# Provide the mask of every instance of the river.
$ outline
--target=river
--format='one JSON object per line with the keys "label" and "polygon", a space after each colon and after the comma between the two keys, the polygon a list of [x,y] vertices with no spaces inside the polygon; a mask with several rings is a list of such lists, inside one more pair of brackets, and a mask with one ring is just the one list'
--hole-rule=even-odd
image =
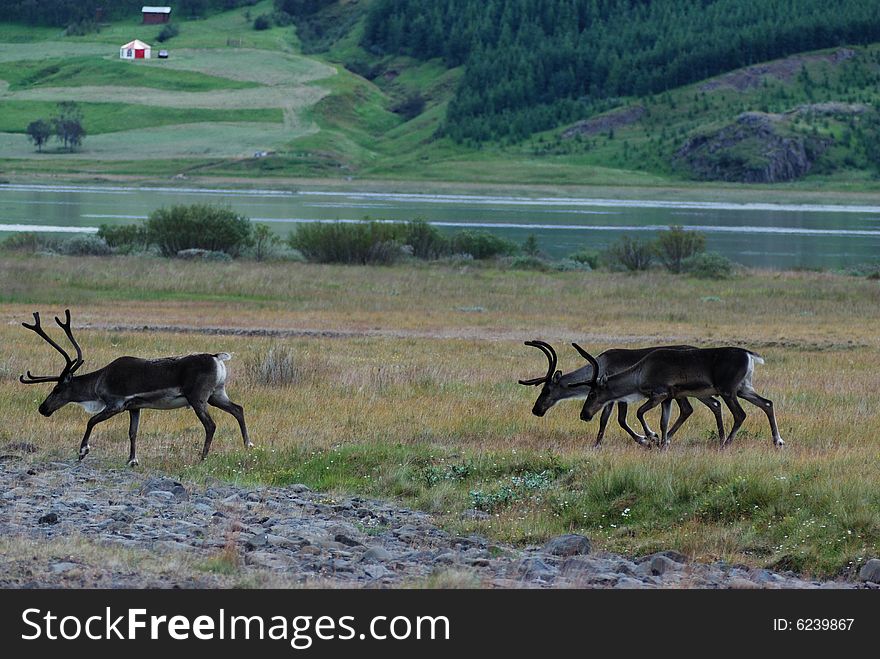
{"label": "river", "polygon": [[746,265],[778,269],[801,268],[838,268],[880,259],[880,205],[840,205],[703,202],[608,199],[581,197],[543,197],[393,193],[320,190],[216,189],[98,185],[39,185],[1,184],[0,189],[0,238],[15,231],[94,232],[102,224],[137,223],[157,208],[177,204],[206,203],[226,205],[258,222],[268,223],[279,235],[286,235],[303,222],[356,221],[366,218],[399,222],[419,217],[447,231],[479,227],[520,243],[534,233],[542,250],[557,258],[582,249],[601,250],[624,235],[651,238],[671,224],[705,232],[708,248]]}

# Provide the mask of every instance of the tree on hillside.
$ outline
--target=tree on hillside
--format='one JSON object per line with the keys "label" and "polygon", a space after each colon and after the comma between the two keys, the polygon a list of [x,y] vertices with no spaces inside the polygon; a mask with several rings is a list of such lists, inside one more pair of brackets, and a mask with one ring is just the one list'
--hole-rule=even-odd
{"label": "tree on hillside", "polygon": [[52,125],[44,119],[38,119],[28,124],[26,131],[28,137],[37,148],[38,152],[42,152],[42,146],[46,143],[53,133]]}
{"label": "tree on hillside", "polygon": [[61,140],[65,148],[72,152],[81,145],[83,139],[86,135],[86,131],[82,123],[82,112],[77,103],[70,101],[58,102],[58,114],[53,120],[56,137]]}

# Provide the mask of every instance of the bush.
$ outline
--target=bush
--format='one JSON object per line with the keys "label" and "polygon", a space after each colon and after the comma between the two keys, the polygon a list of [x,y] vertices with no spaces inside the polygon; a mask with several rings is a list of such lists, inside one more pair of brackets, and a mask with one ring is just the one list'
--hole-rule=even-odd
{"label": "bush", "polygon": [[649,268],[653,260],[655,250],[653,244],[643,240],[635,239],[629,236],[625,236],[609,248],[607,253],[612,265],[619,265],[630,271],[641,271]]}
{"label": "bush", "polygon": [[111,249],[125,253],[143,250],[147,247],[148,239],[146,230],[144,226],[135,224],[119,225],[109,225],[103,224],[98,231],[97,236],[105,241]]}
{"label": "bush", "polygon": [[303,224],[288,239],[290,246],[301,251],[308,260],[325,263],[374,264],[391,264],[402,255],[400,238],[401,226],[371,221],[364,221],[355,223],[346,223],[342,222]]}
{"label": "bush", "polygon": [[568,271],[590,271],[593,269],[589,263],[573,260],[574,259],[567,258],[554,263],[553,268],[554,270],[563,272]]}
{"label": "bush", "polygon": [[518,270],[531,270],[545,272],[551,270],[551,265],[546,261],[536,256],[530,255],[526,255],[516,256],[511,259],[509,265],[511,269]]}
{"label": "bush", "polygon": [[450,241],[435,227],[422,220],[414,220],[406,224],[404,233],[401,241],[412,248],[412,255],[420,259],[433,260],[449,254],[451,250]]}
{"label": "bush", "polygon": [[60,241],[56,237],[41,233],[31,232],[25,232],[23,233],[15,233],[4,239],[1,245],[3,250],[8,251],[26,252],[33,253],[40,251],[54,251],[57,247]]}
{"label": "bush", "polygon": [[594,251],[583,250],[573,253],[568,256],[568,259],[587,266],[591,269],[596,269],[599,264],[599,254]]}
{"label": "bush", "polygon": [[178,252],[188,249],[202,249],[210,251],[222,251],[234,257],[239,255],[241,251],[252,244],[253,227],[247,218],[234,212],[231,209],[207,205],[196,204],[194,205],[180,205],[157,210],[150,214],[145,225],[148,242],[158,246],[163,256],[175,256]]}
{"label": "bush", "polygon": [[705,250],[706,238],[704,234],[696,231],[688,231],[679,226],[670,226],[668,231],[660,233],[657,240],[657,251],[663,264],[670,272],[679,273],[683,271],[683,262],[688,259]]}
{"label": "bush", "polygon": [[106,256],[111,254],[111,248],[104,239],[99,236],[90,234],[80,234],[65,240],[59,242],[55,250],[61,254],[72,256]]}
{"label": "bush", "polygon": [[281,238],[271,230],[269,226],[265,224],[256,224],[253,228],[253,246],[251,252],[255,260],[259,261],[263,261],[273,257],[277,251],[277,247],[281,242]]}
{"label": "bush", "polygon": [[476,259],[485,259],[500,256],[508,256],[518,253],[518,246],[513,242],[484,231],[463,230],[453,235],[450,242],[451,248],[451,253],[465,253],[470,254]]}
{"label": "bush", "polygon": [[162,29],[157,36],[156,39],[158,42],[163,43],[175,37],[179,34],[179,29],[176,24],[168,23]]}
{"label": "bush", "polygon": [[695,277],[705,279],[726,279],[731,278],[735,273],[737,265],[722,255],[715,252],[705,252],[693,256],[685,260],[682,265],[683,271]]}
{"label": "bush", "polygon": [[254,20],[253,25],[254,29],[259,31],[266,30],[272,27],[272,18],[269,14],[264,14],[259,16]]}

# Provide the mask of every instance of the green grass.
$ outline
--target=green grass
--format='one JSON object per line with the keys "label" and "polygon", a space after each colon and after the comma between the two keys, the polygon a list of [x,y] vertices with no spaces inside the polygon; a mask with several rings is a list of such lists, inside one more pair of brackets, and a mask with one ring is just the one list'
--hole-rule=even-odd
{"label": "green grass", "polygon": [[[250,110],[230,110],[162,108],[122,103],[80,103],[84,124],[90,136],[129,130],[134,126],[146,128],[179,124],[214,122],[250,122],[281,123],[283,118],[281,109],[261,108]],[[57,104],[51,102],[29,101],[0,101],[0,133],[24,133],[28,124],[38,118],[48,119],[57,114]]]}
{"label": "green grass", "polygon": [[0,78],[8,82],[11,91],[44,87],[113,86],[122,87],[148,87],[157,89],[195,92],[222,89],[244,89],[258,86],[251,82],[206,75],[194,72],[163,68],[159,59],[155,63],[129,62],[118,59],[106,59],[94,57],[74,57],[67,59],[7,62],[0,64]]}

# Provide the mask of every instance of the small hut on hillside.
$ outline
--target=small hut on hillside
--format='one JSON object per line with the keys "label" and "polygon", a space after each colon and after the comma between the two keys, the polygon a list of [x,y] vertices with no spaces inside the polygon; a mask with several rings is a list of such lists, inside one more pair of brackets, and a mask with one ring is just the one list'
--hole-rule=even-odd
{"label": "small hut on hillside", "polygon": [[137,39],[135,39],[120,47],[120,58],[132,60],[139,59],[151,59],[151,46]]}
{"label": "small hut on hillside", "polygon": [[155,24],[168,23],[170,20],[171,7],[167,6],[142,6],[142,24]]}

